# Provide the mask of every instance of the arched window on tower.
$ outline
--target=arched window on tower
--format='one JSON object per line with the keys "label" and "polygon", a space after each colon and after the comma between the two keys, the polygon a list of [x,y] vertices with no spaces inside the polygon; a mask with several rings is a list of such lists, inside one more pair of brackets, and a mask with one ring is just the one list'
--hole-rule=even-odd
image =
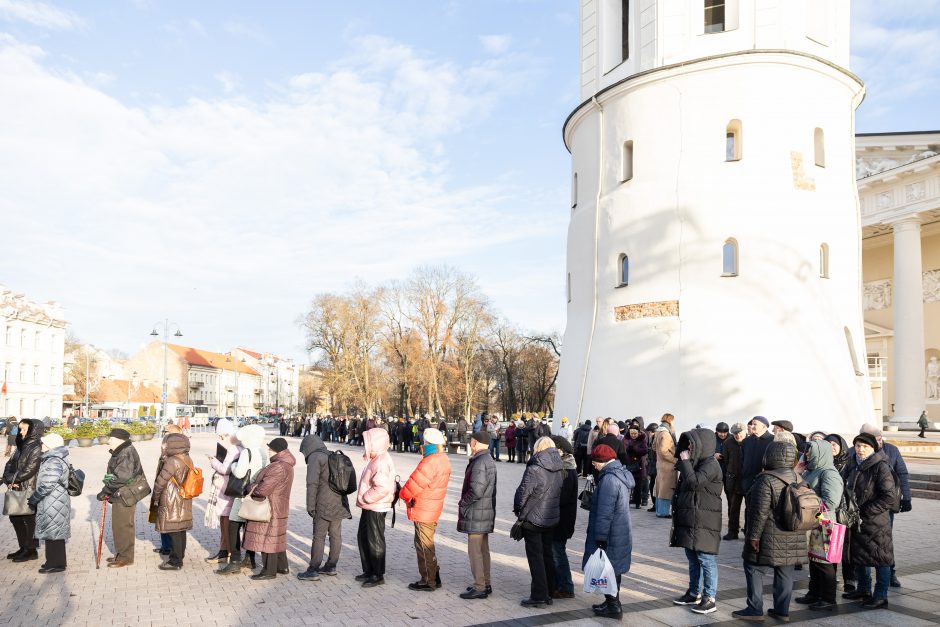
{"label": "arched window on tower", "polygon": [[627,254],[623,253],[618,256],[618,287],[628,286],[629,282],[629,258]]}
{"label": "arched window on tower", "polygon": [[734,238],[729,238],[723,246],[722,253],[722,277],[735,277],[739,275],[738,244]]}
{"label": "arched window on tower", "polygon": [[819,274],[821,278],[829,279],[829,247],[827,243],[823,243],[820,245],[819,256]]}
{"label": "arched window on tower", "polygon": [[578,174],[575,172],[573,175],[572,183],[571,198],[571,205],[572,209],[577,208],[578,194]]}
{"label": "arched window on tower", "polygon": [[633,177],[633,140],[629,140],[624,142],[622,150],[622,167],[621,182],[625,182],[631,180]]}
{"label": "arched window on tower", "polygon": [[814,133],[814,161],[816,166],[825,167],[825,155],[824,132],[822,128],[816,127]]}
{"label": "arched window on tower", "polygon": [[743,142],[742,124],[740,120],[734,119],[729,122],[726,128],[726,161],[737,161],[742,158],[743,150],[742,142]]}

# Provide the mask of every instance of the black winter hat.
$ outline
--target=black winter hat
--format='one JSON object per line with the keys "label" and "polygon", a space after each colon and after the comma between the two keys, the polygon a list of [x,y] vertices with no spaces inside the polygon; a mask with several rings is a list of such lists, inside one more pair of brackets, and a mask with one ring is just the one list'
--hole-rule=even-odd
{"label": "black winter hat", "polygon": [[471,435],[471,439],[485,445],[489,445],[491,440],[490,434],[486,429],[481,429]]}
{"label": "black winter hat", "polygon": [[715,432],[729,432],[729,425],[725,422],[719,422],[716,426]]}
{"label": "black winter hat", "polygon": [[130,435],[128,431],[124,429],[118,428],[112,428],[109,433],[109,437],[114,437],[126,441],[130,439]]}
{"label": "black winter hat", "polygon": [[287,441],[283,438],[274,438],[268,445],[268,448],[278,453],[287,449],[288,445]]}
{"label": "black winter hat", "polygon": [[856,436],[853,440],[853,445],[860,441],[872,447],[874,451],[878,451],[879,449],[878,443],[876,439],[873,435],[866,433],[861,433]]}
{"label": "black winter hat", "polygon": [[551,438],[556,448],[560,450],[564,454],[573,455],[573,448],[571,442],[566,438],[562,436],[557,435],[553,435]]}

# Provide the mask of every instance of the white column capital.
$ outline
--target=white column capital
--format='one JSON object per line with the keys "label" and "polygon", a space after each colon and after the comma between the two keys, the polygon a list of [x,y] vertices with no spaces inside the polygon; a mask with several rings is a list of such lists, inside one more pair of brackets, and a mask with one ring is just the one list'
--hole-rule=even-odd
{"label": "white column capital", "polygon": [[903,231],[919,230],[922,223],[919,213],[914,215],[907,216],[889,223],[894,232]]}

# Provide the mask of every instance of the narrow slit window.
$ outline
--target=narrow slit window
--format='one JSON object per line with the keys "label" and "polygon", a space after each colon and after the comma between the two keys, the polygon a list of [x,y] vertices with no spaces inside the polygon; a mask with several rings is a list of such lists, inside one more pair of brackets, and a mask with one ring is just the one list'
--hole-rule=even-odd
{"label": "narrow slit window", "polygon": [[629,24],[630,4],[629,0],[621,0],[621,62],[629,59]]}
{"label": "narrow slit window", "polygon": [[725,14],[726,4],[725,0],[704,0],[704,33],[717,33],[725,31]]}
{"label": "narrow slit window", "polygon": [[820,247],[819,254],[820,277],[828,279],[829,277],[829,247],[827,243],[823,243]]}
{"label": "narrow slit window", "polygon": [[572,298],[572,293],[571,295],[572,290],[571,285],[571,275],[572,274],[568,273],[566,279],[566,294],[567,302],[571,304]]}
{"label": "narrow slit window", "polygon": [[844,331],[851,360],[856,376],[863,376],[864,373],[860,370],[859,364],[851,332],[848,327],[844,327]]}
{"label": "narrow slit window", "polygon": [[631,180],[633,177],[633,140],[624,142],[622,152],[622,169],[621,182],[625,182]]}
{"label": "narrow slit window", "polygon": [[625,254],[621,254],[618,259],[618,286],[627,286],[629,283],[629,257]]}
{"label": "narrow slit window", "polygon": [[738,251],[738,245],[735,239],[728,239],[723,246],[722,263],[722,276],[729,277],[735,277],[739,274]]}
{"label": "narrow slit window", "polygon": [[737,161],[742,158],[743,150],[742,141],[743,143],[742,125],[740,120],[736,119],[730,121],[726,127],[725,157],[728,162],[733,161]]}
{"label": "narrow slit window", "polygon": [[819,167],[825,167],[825,153],[824,132],[822,128],[816,127],[814,133],[814,157],[815,165]]}
{"label": "narrow slit window", "polygon": [[577,208],[578,194],[578,174],[574,172],[572,181],[571,204],[572,209]]}

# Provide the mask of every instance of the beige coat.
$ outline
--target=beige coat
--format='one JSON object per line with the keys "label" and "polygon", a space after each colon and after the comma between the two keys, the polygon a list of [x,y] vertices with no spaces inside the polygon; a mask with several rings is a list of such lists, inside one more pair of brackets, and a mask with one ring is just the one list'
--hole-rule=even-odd
{"label": "beige coat", "polygon": [[655,498],[660,499],[672,499],[677,480],[678,473],[675,467],[677,460],[675,455],[676,447],[671,432],[661,427],[656,433],[653,442],[656,455],[656,465],[657,473],[655,483]]}

